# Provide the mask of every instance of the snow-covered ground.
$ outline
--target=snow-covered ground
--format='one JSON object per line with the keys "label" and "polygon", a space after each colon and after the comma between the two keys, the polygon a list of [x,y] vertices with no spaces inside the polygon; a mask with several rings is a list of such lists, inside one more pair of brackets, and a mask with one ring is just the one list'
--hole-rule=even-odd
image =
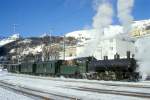
{"label": "snow-covered ground", "polygon": [[[34,100],[31,98],[27,97],[22,94],[19,94],[14,92],[1,87],[0,85],[0,100]],[[0,77],[2,77],[6,75],[8,73],[6,71],[2,71],[1,67],[0,69]]]}
{"label": "snow-covered ground", "polygon": [[33,100],[33,99],[28,97],[21,94],[15,93],[12,91],[10,91],[6,89],[0,87],[0,100]]}
{"label": "snow-covered ground", "polygon": [[[133,85],[135,84],[140,86],[141,85],[145,85],[150,86],[150,82],[142,82],[136,83],[132,82],[120,82],[102,81],[82,80],[80,83],[81,80],[70,79],[60,78],[46,78],[34,77],[27,75],[22,75],[10,74],[6,72],[2,71],[0,71],[0,81],[4,81],[15,85],[18,86],[27,87],[29,88],[36,89],[44,91],[51,93],[60,94],[62,95],[75,97],[79,98],[83,100],[150,100],[136,97],[120,96],[121,95],[106,94],[94,92],[88,91],[76,90],[79,89],[80,89],[80,87],[90,88],[97,89],[115,90],[125,91],[145,93],[150,93],[150,90],[147,88],[137,88],[133,87],[115,86],[109,86],[99,83],[110,83],[115,84],[113,83],[120,84],[129,84]],[[92,82],[90,83],[85,83],[87,82]],[[16,99],[14,100],[18,100],[20,99]],[[1,89],[0,92],[1,94]],[[9,100],[8,98],[7,100]]]}

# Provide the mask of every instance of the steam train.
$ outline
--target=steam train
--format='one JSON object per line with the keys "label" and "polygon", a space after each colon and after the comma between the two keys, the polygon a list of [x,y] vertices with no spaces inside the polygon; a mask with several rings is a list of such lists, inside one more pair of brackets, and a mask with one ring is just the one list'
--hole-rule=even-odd
{"label": "steam train", "polygon": [[78,58],[71,60],[58,60],[48,61],[32,62],[16,64],[7,64],[7,68],[8,72],[25,74],[36,75],[50,76],[57,77],[62,76],[72,78],[82,78],[98,80],[119,80],[134,81],[138,81],[139,77],[139,73],[135,71],[138,66],[137,67],[136,61],[135,59],[130,57],[130,52],[127,52],[127,57],[122,59],[119,56],[119,54],[114,55],[114,59],[109,60],[107,56],[104,56],[104,60],[97,60],[93,57],[86,57]]}

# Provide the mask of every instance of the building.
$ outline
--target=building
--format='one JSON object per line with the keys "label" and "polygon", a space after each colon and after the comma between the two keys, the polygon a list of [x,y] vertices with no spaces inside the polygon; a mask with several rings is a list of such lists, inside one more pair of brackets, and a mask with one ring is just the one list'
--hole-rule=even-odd
{"label": "building", "polygon": [[150,19],[147,20],[135,21],[132,26],[133,27],[131,33],[132,36],[137,37],[145,36],[150,35]]}
{"label": "building", "polygon": [[[93,53],[92,55],[88,55],[88,52],[86,56],[93,56],[97,59],[100,60],[104,59],[104,56],[108,56],[108,59],[114,59],[114,56],[116,53],[120,55],[120,58],[126,58],[126,54],[128,50],[129,51],[131,52],[131,55],[135,55],[135,50],[136,52],[135,48],[134,41],[133,39],[119,37],[110,37],[112,38],[107,38],[100,40],[98,45],[96,49]],[[75,46],[69,46],[65,48],[65,59],[69,59],[77,57],[80,57],[80,52],[84,52],[84,45],[80,45]],[[64,53],[62,52],[61,54],[63,55]],[[61,57],[63,57],[62,55]]]}
{"label": "building", "polygon": [[61,51],[60,54],[60,59],[64,59],[67,60],[75,58],[77,56],[76,53],[77,49],[76,46],[66,46],[64,51]]}
{"label": "building", "polygon": [[49,44],[51,45],[47,45],[43,46],[42,51],[42,61],[47,61],[54,60],[58,60],[59,58],[60,45],[58,44]]}
{"label": "building", "polygon": [[95,57],[100,60],[105,58],[103,57],[106,56],[109,58],[107,59],[114,59],[114,56],[116,53],[120,55],[120,58],[126,58],[126,55],[127,51],[130,51],[132,56],[133,55],[135,54],[135,50],[134,41],[132,39],[128,39],[116,37],[111,37],[113,38],[108,38],[101,40],[96,50],[93,55]]}
{"label": "building", "polygon": [[[77,31],[69,33],[68,35],[71,36],[75,37],[78,41],[78,43],[74,48],[76,47],[76,49],[74,49],[74,54],[76,50],[76,57],[89,56],[93,56],[97,59],[99,59],[99,60],[104,58],[104,56],[108,56],[108,59],[114,59],[114,56],[116,53],[120,55],[120,58],[125,58],[126,56],[126,52],[129,51],[130,51],[132,56],[133,55],[135,54],[135,50],[134,39],[132,38],[128,38],[130,37],[123,33],[123,29],[122,26],[116,25],[110,25],[109,27],[104,29],[104,35],[99,42],[96,48],[90,48],[90,46],[92,47],[89,43],[93,38],[92,36],[94,31],[93,30],[85,31],[86,30],[81,31]],[[85,50],[87,49],[94,50],[90,53],[87,52],[90,50]],[[93,42],[92,45],[95,45]],[[69,52],[69,49],[68,51],[65,52]]]}

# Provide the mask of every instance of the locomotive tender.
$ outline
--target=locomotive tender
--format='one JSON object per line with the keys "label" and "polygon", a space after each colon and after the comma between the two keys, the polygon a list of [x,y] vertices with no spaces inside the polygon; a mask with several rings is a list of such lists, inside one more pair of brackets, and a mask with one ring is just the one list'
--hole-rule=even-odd
{"label": "locomotive tender", "polygon": [[71,60],[56,60],[50,61],[32,62],[16,64],[8,64],[7,67],[8,72],[16,73],[29,74],[34,75],[53,76],[55,77],[60,76],[68,77],[73,78],[83,78],[101,80],[118,80],[137,81],[139,78],[139,73],[137,72],[135,72],[137,67],[136,61],[134,58],[130,58],[130,52],[127,52],[127,58],[120,59],[119,54],[115,54],[114,59],[109,60],[107,56],[104,56],[104,60],[97,60],[93,57],[86,57],[78,58]]}

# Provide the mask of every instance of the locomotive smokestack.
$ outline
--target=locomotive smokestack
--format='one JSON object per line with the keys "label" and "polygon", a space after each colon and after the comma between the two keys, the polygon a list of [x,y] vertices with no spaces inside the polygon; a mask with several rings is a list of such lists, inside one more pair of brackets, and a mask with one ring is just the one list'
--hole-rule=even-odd
{"label": "locomotive smokestack", "polygon": [[136,57],[134,56],[136,55],[132,54],[132,58]]}
{"label": "locomotive smokestack", "polygon": [[116,53],[114,56],[114,59],[116,59]]}
{"label": "locomotive smokestack", "polygon": [[127,51],[127,59],[130,59],[130,51]]}
{"label": "locomotive smokestack", "polygon": [[114,59],[120,59],[120,56],[117,52],[114,56]]}
{"label": "locomotive smokestack", "polygon": [[108,60],[108,56],[106,56],[106,60]]}
{"label": "locomotive smokestack", "polygon": [[120,55],[119,54],[115,54],[117,55],[117,59],[120,59]]}
{"label": "locomotive smokestack", "polygon": [[106,60],[106,56],[103,56],[104,60]]}
{"label": "locomotive smokestack", "polygon": [[104,56],[104,60],[108,60],[108,56]]}

